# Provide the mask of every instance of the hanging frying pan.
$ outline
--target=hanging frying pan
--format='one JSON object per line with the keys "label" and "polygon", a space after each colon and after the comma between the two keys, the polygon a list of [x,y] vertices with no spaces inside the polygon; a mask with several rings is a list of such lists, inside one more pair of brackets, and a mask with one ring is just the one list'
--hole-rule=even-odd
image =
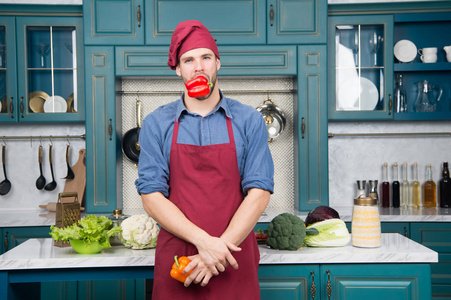
{"label": "hanging frying pan", "polygon": [[125,155],[133,162],[137,163],[139,158],[140,151],[139,140],[138,141],[141,124],[141,101],[137,99],[136,104],[136,111],[137,127],[129,130],[124,134],[122,141],[122,148]]}

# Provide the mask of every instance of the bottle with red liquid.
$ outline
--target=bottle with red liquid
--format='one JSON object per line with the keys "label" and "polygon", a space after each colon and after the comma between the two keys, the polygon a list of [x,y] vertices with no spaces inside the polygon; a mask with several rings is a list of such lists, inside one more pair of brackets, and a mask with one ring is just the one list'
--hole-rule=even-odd
{"label": "bottle with red liquid", "polygon": [[383,168],[383,178],[381,186],[381,201],[382,207],[386,208],[390,206],[390,184],[388,180],[388,164],[386,163],[384,163]]}
{"label": "bottle with red liquid", "polygon": [[392,183],[392,206],[395,208],[399,208],[400,206],[400,183],[398,179],[398,163],[396,162],[394,163],[393,172],[393,179],[394,181]]}

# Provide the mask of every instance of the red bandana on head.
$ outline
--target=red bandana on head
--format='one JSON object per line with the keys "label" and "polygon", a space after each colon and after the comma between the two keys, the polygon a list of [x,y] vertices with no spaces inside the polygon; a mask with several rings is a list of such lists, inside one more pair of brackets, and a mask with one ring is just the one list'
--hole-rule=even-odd
{"label": "red bandana on head", "polygon": [[208,29],[200,22],[196,20],[190,20],[188,21],[184,21],[179,23],[176,28],[172,36],[171,43],[169,49],[169,53],[168,66],[173,70],[175,70],[181,55],[190,50],[198,48],[207,48],[212,50],[219,59],[219,54],[217,46],[215,41],[211,35]]}

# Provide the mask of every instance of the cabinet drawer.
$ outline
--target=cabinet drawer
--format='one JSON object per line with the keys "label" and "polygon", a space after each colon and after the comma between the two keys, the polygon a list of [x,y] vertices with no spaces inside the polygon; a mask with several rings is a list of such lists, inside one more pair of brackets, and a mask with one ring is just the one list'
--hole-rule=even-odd
{"label": "cabinet drawer", "polygon": [[[247,47],[222,46],[219,50],[221,58],[221,68],[219,72],[220,75],[252,76],[253,75],[296,75],[296,46],[245,46]],[[168,47],[116,47],[116,76],[175,76],[175,72],[167,67],[168,51]]]}

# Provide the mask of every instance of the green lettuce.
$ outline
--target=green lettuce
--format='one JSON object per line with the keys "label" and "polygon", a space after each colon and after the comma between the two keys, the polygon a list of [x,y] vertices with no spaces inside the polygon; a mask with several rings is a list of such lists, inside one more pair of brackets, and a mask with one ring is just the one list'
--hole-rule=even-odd
{"label": "green lettuce", "polygon": [[88,245],[94,242],[99,242],[103,248],[110,248],[111,246],[109,239],[111,237],[116,233],[121,233],[121,226],[113,227],[110,219],[104,216],[87,215],[86,217],[81,219],[78,223],[75,223],[71,226],[64,228],[59,228],[52,225],[50,234],[55,241],[67,241],[71,239],[82,240]]}
{"label": "green lettuce", "polygon": [[304,241],[307,246],[316,247],[335,247],[344,246],[348,244],[350,240],[350,235],[348,230],[344,222],[340,219],[336,218],[332,218],[309,225],[306,229],[317,229],[319,233],[315,235],[307,235]]}

